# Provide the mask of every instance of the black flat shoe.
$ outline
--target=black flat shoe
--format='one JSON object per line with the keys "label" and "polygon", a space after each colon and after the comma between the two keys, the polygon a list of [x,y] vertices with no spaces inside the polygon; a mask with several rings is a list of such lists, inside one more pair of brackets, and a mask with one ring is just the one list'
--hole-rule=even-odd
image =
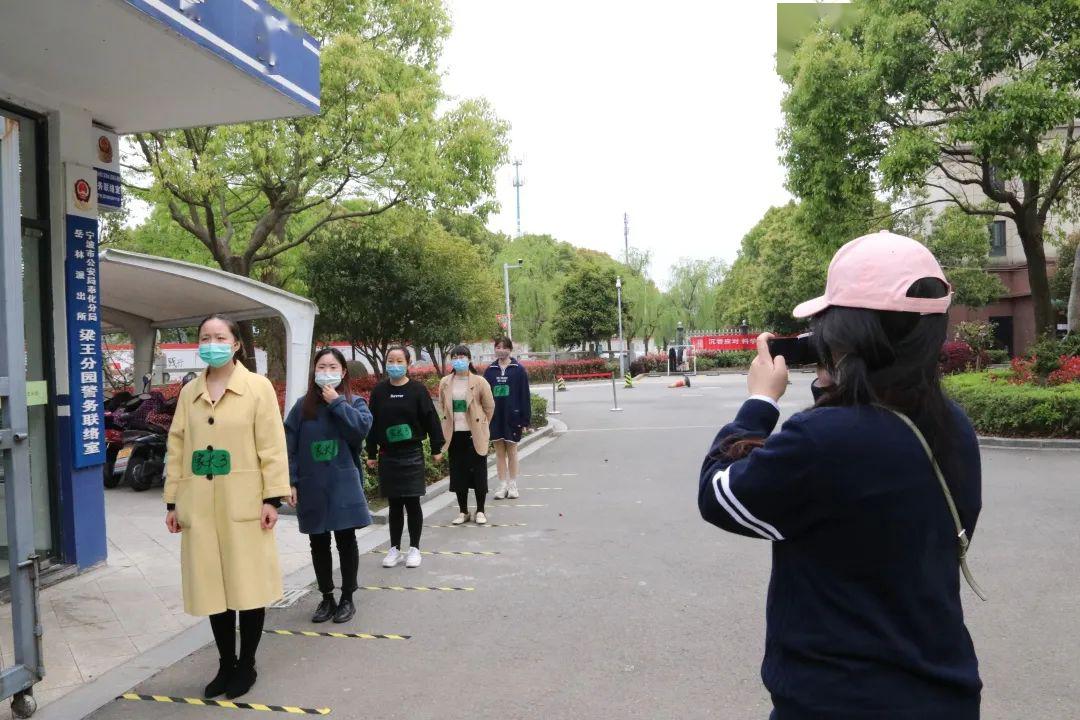
{"label": "black flat shoe", "polygon": [[328,597],[324,597],[318,606],[311,620],[314,623],[323,623],[334,617],[338,607],[333,598]]}
{"label": "black flat shoe", "polygon": [[333,618],[333,622],[338,624],[347,622],[354,617],[356,610],[352,600],[343,600],[338,606]]}
{"label": "black flat shoe", "polygon": [[243,696],[250,690],[255,683],[257,678],[257,672],[253,663],[238,663],[233,673],[226,692],[226,697],[230,700]]}
{"label": "black flat shoe", "polygon": [[227,690],[235,670],[236,663],[235,659],[226,660],[222,658],[219,662],[219,671],[212,681],[205,687],[203,695],[207,700],[224,694]]}

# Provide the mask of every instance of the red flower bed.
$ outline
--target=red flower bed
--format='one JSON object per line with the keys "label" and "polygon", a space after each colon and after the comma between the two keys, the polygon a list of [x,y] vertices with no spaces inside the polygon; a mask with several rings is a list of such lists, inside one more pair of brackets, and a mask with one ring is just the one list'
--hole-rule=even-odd
{"label": "red flower bed", "polygon": [[1060,358],[1060,368],[1052,372],[1048,375],[1047,381],[1049,385],[1060,385],[1073,382],[1080,382],[1080,356],[1068,356],[1062,355]]}
{"label": "red flower bed", "polygon": [[[974,368],[976,364],[976,355],[972,348],[966,343],[961,341],[951,341],[945,343],[942,348],[940,367],[943,375],[967,371]],[[979,359],[980,367],[986,367],[990,361],[989,355],[984,352]]]}

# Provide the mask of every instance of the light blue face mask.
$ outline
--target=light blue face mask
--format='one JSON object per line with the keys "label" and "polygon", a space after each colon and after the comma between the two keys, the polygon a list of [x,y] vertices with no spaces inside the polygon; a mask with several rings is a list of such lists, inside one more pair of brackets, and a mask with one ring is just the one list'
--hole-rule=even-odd
{"label": "light blue face mask", "polygon": [[464,372],[468,370],[470,362],[468,358],[456,358],[452,360],[452,365],[455,372]]}
{"label": "light blue face mask", "polygon": [[340,373],[321,373],[317,372],[315,375],[314,380],[317,386],[321,388],[329,386],[335,388],[341,384],[343,378]]}
{"label": "light blue face mask", "polygon": [[201,343],[199,349],[199,355],[201,360],[214,368],[221,368],[228,364],[233,358],[233,350],[231,344],[223,343]]}
{"label": "light blue face mask", "polygon": [[407,371],[406,365],[402,364],[386,364],[386,372],[391,379],[399,379],[405,376]]}

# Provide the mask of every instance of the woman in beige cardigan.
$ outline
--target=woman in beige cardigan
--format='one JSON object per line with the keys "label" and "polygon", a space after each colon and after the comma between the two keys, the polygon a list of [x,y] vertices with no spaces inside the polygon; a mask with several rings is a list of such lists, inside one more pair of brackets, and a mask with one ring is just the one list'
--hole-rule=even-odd
{"label": "woman in beige cardigan", "polygon": [[459,525],[469,521],[468,492],[474,489],[477,505],[475,520],[479,526],[488,523],[483,509],[487,490],[487,457],[490,440],[490,422],[494,412],[494,400],[490,386],[484,378],[477,374],[471,363],[471,353],[465,345],[459,345],[450,352],[454,371],[440,380],[439,397],[445,443],[444,450],[449,452],[450,477],[450,490],[456,493],[460,512],[452,524]]}

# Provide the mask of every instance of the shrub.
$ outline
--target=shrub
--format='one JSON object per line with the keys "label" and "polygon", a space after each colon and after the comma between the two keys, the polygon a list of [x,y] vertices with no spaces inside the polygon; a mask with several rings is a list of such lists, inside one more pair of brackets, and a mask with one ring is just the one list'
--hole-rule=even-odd
{"label": "shrub", "polygon": [[544,427],[548,424],[547,411],[548,402],[545,398],[535,394],[532,394],[530,399],[531,403],[531,408],[532,428],[540,428]]}
{"label": "shrub", "polygon": [[1029,348],[1028,355],[1032,362],[1032,370],[1039,377],[1044,379],[1061,367],[1061,358],[1064,354],[1059,339],[1044,336]]}
{"label": "shrub", "polygon": [[1047,381],[1049,385],[1061,385],[1069,383],[1080,382],[1080,356],[1066,356],[1064,355],[1060,357],[1060,363],[1059,368],[1048,375]]}
{"label": "shrub", "polygon": [[985,364],[984,360],[988,360],[987,352],[994,345],[996,324],[984,322],[973,321],[957,323],[955,334],[956,340],[967,344],[973,350],[975,362],[975,369],[979,370]]}
{"label": "shrub", "polygon": [[992,349],[987,351],[990,364],[1006,364],[1010,362],[1010,357],[1008,351],[1003,349]]}
{"label": "shrub", "polygon": [[1016,437],[1080,437],[1080,383],[1074,382],[1054,387],[1014,384],[1002,381],[1008,377],[998,372],[956,374],[944,379],[944,386],[948,394],[961,405],[980,434]]}
{"label": "shrub", "polygon": [[[942,374],[946,375],[966,371],[976,366],[977,355],[966,342],[958,341],[951,341],[944,344],[942,350],[942,358],[940,364]],[[989,357],[984,353],[978,363],[981,367],[988,364]]]}

